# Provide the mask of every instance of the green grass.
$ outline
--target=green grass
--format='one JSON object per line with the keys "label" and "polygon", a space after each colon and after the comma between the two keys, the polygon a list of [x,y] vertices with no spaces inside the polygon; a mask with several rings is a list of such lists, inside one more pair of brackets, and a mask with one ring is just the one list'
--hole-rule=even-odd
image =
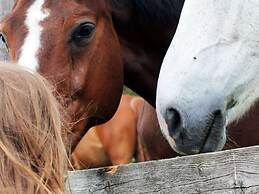
{"label": "green grass", "polygon": [[123,89],[123,94],[127,94],[133,96],[138,96],[138,94],[137,94],[133,91],[127,87],[125,85]]}

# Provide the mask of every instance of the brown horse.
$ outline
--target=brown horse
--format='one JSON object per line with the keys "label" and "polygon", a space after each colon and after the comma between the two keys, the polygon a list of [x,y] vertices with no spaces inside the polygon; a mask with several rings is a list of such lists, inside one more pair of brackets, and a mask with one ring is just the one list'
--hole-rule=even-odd
{"label": "brown horse", "polygon": [[119,41],[114,29],[110,12],[105,4],[102,0],[86,1],[68,1],[38,0],[34,1],[22,0],[17,0],[10,14],[5,17],[1,26],[1,30],[6,36],[5,40],[8,46],[10,60],[18,61],[22,65],[30,65],[30,68],[39,72],[55,84],[58,92],[66,99],[66,105],[71,118],[71,122],[75,123],[73,128],[72,147],[74,147],[90,126],[97,124],[95,123],[106,121],[111,118],[117,109],[122,91],[123,81],[123,69]]}
{"label": "brown horse", "polygon": [[73,0],[69,1],[37,0],[33,1],[23,0],[17,0],[10,14],[6,16],[1,24],[2,39],[9,49],[9,59],[17,61],[22,65],[27,65],[34,70],[41,73],[55,84],[58,92],[66,98],[66,104],[71,120],[74,124],[71,139],[73,148],[90,127],[108,120],[112,117],[119,103],[123,84],[123,75],[125,75],[124,83],[141,95],[154,105],[155,99],[156,84],[161,63],[175,31],[182,6],[183,1],[167,0],[162,1],[152,0],[105,0],[85,0],[79,1]]}
{"label": "brown horse", "polygon": [[168,143],[161,133],[155,109],[148,103],[144,101],[144,104],[142,112],[140,116],[139,115],[139,120],[137,128],[138,140],[138,144],[137,161],[145,161],[163,159],[170,158],[180,155],[173,151],[173,150]]}
{"label": "brown horse", "polygon": [[[82,169],[124,164],[130,163],[134,156],[137,162],[168,158],[178,156],[178,154],[172,150],[160,132],[155,110],[151,105],[139,97],[134,97],[126,95],[123,95],[118,109],[112,119],[106,123],[92,128],[86,133],[77,146],[70,157],[73,167],[78,170]],[[151,139],[153,143],[149,143]]]}
{"label": "brown horse", "polygon": [[81,140],[75,149],[71,156],[71,162],[75,169],[82,169],[96,167],[107,166],[112,165],[125,164],[129,163],[132,159],[136,151],[137,147],[137,127],[138,119],[144,103],[143,99],[139,97],[134,97],[126,95],[123,95],[118,109],[115,114],[113,118],[104,124],[91,128]]}
{"label": "brown horse", "polygon": [[237,121],[233,123],[228,127],[227,132],[228,137],[227,142],[225,149],[251,146],[258,145],[259,143],[259,103],[258,101],[255,105],[244,117]]}

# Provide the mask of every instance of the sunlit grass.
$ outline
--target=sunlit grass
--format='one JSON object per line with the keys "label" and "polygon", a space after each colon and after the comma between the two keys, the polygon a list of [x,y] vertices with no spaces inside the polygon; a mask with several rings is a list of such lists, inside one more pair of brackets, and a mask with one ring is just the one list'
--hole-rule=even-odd
{"label": "sunlit grass", "polygon": [[127,87],[125,85],[123,89],[123,94],[127,94],[133,96],[138,96],[138,94],[137,94],[133,91]]}

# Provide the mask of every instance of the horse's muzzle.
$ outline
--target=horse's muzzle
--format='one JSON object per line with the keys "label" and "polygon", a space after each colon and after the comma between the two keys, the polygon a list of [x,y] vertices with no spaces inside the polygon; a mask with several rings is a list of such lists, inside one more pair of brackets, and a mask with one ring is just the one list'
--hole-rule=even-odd
{"label": "horse's muzzle", "polygon": [[173,149],[177,152],[183,154],[192,154],[217,151],[222,149],[225,143],[226,139],[225,124],[226,126],[226,118],[224,109],[218,107],[214,107],[207,108],[199,107],[200,109],[196,111],[191,111],[195,109],[188,108],[184,110],[178,107],[171,107],[166,110],[164,116],[167,126],[170,137],[173,139],[174,144]]}

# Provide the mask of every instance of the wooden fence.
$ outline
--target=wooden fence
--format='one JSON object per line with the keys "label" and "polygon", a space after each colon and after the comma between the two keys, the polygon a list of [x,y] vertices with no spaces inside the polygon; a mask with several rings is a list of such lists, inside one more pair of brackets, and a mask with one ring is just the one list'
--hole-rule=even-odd
{"label": "wooden fence", "polygon": [[150,194],[154,193],[183,194],[235,194],[252,194],[259,193],[259,146],[244,148],[220,152],[190,156],[158,161],[154,161],[143,163],[131,164],[123,166],[113,167],[71,172],[68,181],[68,187],[73,194],[104,193],[120,194],[135,193]]}

